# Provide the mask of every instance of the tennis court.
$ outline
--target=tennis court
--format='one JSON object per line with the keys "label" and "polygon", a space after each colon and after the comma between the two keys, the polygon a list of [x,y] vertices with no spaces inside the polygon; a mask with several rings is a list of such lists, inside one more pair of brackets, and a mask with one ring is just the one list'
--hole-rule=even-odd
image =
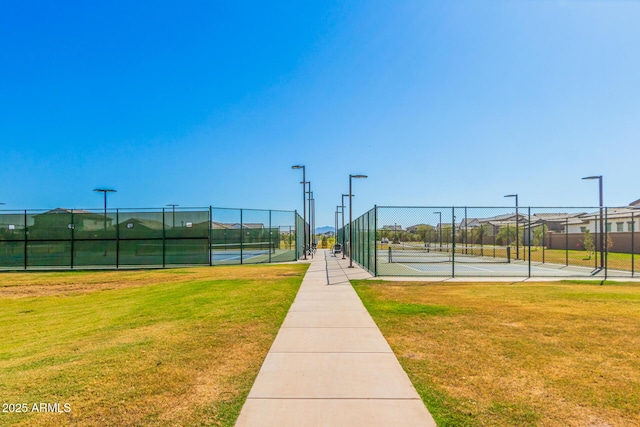
{"label": "tennis court", "polygon": [[286,261],[295,256],[295,248],[277,248],[275,242],[256,242],[241,244],[237,243],[231,244],[211,244],[211,265],[237,264],[248,263],[265,263]]}
{"label": "tennis court", "polygon": [[294,261],[302,254],[302,243],[303,219],[294,211],[200,207],[180,207],[176,205],[171,208],[88,210],[58,208],[51,210],[0,211],[0,270],[157,268],[204,265],[282,262]]}
{"label": "tennis court", "polygon": [[349,248],[355,261],[376,276],[428,276],[451,277],[468,276],[605,278],[610,277],[633,278],[640,263],[640,231],[640,219],[634,206],[601,209],[590,207],[527,207],[375,206],[338,232],[345,238],[354,240]]}
{"label": "tennis court", "polygon": [[[452,247],[448,245],[411,244],[393,245],[379,249],[377,259],[377,270],[379,276],[449,276],[453,277],[466,276],[471,276],[536,277],[590,277],[599,278],[604,277],[604,271],[589,267],[571,266],[559,264],[534,262],[523,259],[515,259],[512,247],[491,245]],[[617,276],[625,272],[617,272]]]}

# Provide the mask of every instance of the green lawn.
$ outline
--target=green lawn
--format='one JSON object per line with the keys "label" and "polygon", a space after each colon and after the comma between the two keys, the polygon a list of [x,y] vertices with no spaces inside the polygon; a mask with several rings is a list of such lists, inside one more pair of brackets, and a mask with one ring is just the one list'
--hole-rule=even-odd
{"label": "green lawn", "polygon": [[640,285],[632,284],[569,282],[555,283],[441,283],[354,281],[355,288],[437,422],[441,426],[640,426]]}
{"label": "green lawn", "polygon": [[[280,265],[243,266],[124,272],[80,272],[0,274],[0,330],[4,331],[0,345],[0,395],[5,411],[0,413],[0,425],[41,426],[80,425],[84,426],[133,425],[175,426],[180,425],[233,425],[258,371],[298,289],[308,265]],[[45,413],[33,411],[42,403],[55,405],[64,413]],[[7,404],[26,404],[27,413],[7,413],[16,409]]]}
{"label": "green lawn", "polygon": [[[596,256],[599,266],[600,262],[600,253],[589,254],[585,251],[571,250],[567,251],[563,250],[550,250],[546,249],[544,254],[545,262],[560,264],[565,264],[568,254],[568,259],[569,265],[575,265],[589,267],[596,267]],[[632,266],[636,274],[640,268],[640,254],[634,254],[609,252],[607,255],[607,267],[613,270],[632,271]],[[531,259],[535,262],[542,262],[542,248],[536,248],[535,252],[532,248]]]}

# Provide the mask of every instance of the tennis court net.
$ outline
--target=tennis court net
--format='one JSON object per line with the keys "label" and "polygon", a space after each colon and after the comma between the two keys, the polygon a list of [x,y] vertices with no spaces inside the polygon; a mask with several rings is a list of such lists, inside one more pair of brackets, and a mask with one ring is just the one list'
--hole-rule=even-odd
{"label": "tennis court net", "polygon": [[455,262],[482,263],[510,263],[510,246],[480,245],[468,246],[432,245],[428,244],[424,245],[392,245],[387,248],[387,259],[389,263],[446,263]]}
{"label": "tennis court net", "polygon": [[211,244],[211,254],[224,254],[228,255],[244,253],[245,254],[275,254],[276,250],[276,242],[252,242],[248,243],[215,244]]}

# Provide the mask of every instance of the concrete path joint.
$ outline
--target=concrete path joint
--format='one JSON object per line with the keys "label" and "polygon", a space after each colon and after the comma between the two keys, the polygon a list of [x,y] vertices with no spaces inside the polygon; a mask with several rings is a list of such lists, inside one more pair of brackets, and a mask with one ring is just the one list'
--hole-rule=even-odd
{"label": "concrete path joint", "polygon": [[369,278],[370,274],[359,267],[348,269],[348,261],[337,258],[329,251],[318,250],[304,278],[299,291],[265,360],[236,423],[238,427],[272,426],[282,427],[321,426],[344,427],[432,426],[436,425],[391,349],[365,308],[348,279]]}

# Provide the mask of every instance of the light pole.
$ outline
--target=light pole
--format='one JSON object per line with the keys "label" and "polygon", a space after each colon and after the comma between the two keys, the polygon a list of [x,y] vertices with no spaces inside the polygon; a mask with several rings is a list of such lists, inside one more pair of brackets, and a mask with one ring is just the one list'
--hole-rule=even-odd
{"label": "light pole", "polygon": [[[107,236],[107,193],[117,192],[116,191],[115,189],[99,188],[98,188],[93,190],[96,192],[102,192],[104,195],[104,236],[103,236],[106,240]],[[107,256],[107,241],[105,240],[104,256]]]}
{"label": "light pole", "polygon": [[311,243],[311,247],[313,248],[316,243],[316,239],[315,218],[315,200],[313,194],[314,193],[310,191],[309,201],[310,219],[310,226],[312,231],[311,236],[312,236]]}
{"label": "light pole", "polygon": [[339,205],[337,207],[336,205],[335,218],[335,223],[334,242],[335,240],[334,247],[338,242],[338,233],[339,221],[338,216],[343,207]]}
{"label": "light pole", "polygon": [[312,196],[311,186],[311,182],[307,180],[306,184],[308,184],[308,191],[305,190],[305,194],[307,194],[308,195],[307,200],[309,219],[307,226],[307,230],[308,242],[307,248],[312,255],[311,250],[312,241],[313,237],[311,228],[312,222],[311,198]]}
{"label": "light pole", "polygon": [[512,194],[508,195],[503,196],[507,198],[513,197],[515,198],[516,218],[516,260],[520,259],[519,258],[519,227],[518,229],[519,224],[519,220],[518,201],[518,194]]}
{"label": "light pole", "polygon": [[439,244],[440,250],[442,247],[442,215],[441,211],[432,212],[435,214],[439,214],[439,224],[438,228],[439,232]]}
{"label": "light pole", "polygon": [[96,192],[102,192],[104,195],[104,229],[106,233],[107,206],[107,193],[110,193],[118,191],[114,189],[100,188],[98,188],[93,190]]}
{"label": "light pole", "polygon": [[[349,197],[349,194],[342,194],[342,206],[341,204],[342,210],[342,259],[346,259],[345,250],[345,227],[344,208],[346,207],[344,199],[345,197]],[[353,195],[350,196],[353,197]]]}
{"label": "light pole", "polygon": [[584,180],[590,180],[599,179],[599,198],[600,228],[600,268],[603,269],[604,267],[604,233],[603,210],[603,175],[597,176],[590,176],[581,178]]}
{"label": "light pole", "polygon": [[307,234],[306,225],[306,186],[305,165],[295,165],[290,168],[295,169],[302,169],[303,175],[303,183],[302,181],[303,187],[303,244],[304,260],[307,260],[306,251]]}
{"label": "light pole", "polygon": [[167,204],[167,206],[171,206],[172,208],[172,228],[176,229],[175,228],[175,207],[180,205],[178,204]]}
{"label": "light pole", "polygon": [[349,206],[350,204],[349,219],[350,231],[349,235],[350,239],[349,241],[350,261],[349,268],[353,268],[353,243],[352,210],[352,178],[361,178],[365,179],[368,177],[365,175],[351,175],[350,173],[349,178]]}

